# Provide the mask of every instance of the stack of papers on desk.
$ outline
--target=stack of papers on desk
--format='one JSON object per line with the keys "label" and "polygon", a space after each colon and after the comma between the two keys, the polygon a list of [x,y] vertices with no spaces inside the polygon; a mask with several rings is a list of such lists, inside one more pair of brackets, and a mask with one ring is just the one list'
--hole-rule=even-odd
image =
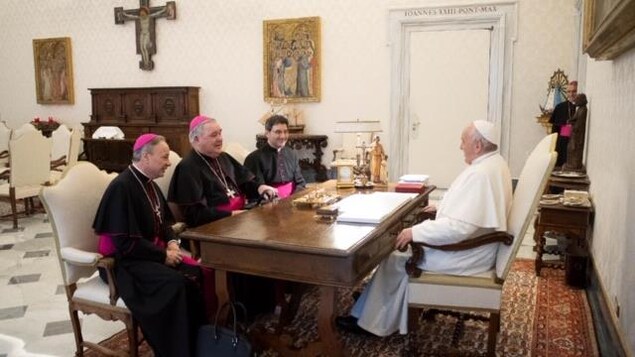
{"label": "stack of papers on desk", "polygon": [[395,191],[400,192],[421,193],[424,191],[429,179],[429,175],[420,175],[411,174],[407,175],[400,176],[400,180],[395,187]]}
{"label": "stack of papers on desk", "polygon": [[336,204],[340,214],[336,217],[338,222],[374,224],[378,224],[392,213],[417,195],[413,193],[383,192],[374,192],[370,194],[357,194],[349,196],[345,198]]}

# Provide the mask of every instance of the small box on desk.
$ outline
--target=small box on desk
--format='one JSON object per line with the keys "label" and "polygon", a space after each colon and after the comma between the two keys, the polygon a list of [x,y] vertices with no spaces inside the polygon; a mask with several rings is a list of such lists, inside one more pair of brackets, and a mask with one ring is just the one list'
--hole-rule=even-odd
{"label": "small box on desk", "polygon": [[426,186],[425,183],[417,182],[399,182],[395,187],[395,191],[397,192],[416,193],[420,193],[424,192]]}

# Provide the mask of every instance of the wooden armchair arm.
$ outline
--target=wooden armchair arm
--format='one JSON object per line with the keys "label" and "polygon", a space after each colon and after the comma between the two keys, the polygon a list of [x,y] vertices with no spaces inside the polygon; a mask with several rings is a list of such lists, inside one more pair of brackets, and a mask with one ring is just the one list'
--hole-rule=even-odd
{"label": "wooden armchair arm", "polygon": [[[200,247],[198,241],[191,240],[187,240],[187,249],[191,255],[193,259],[198,259],[200,256]],[[177,222],[171,226],[174,233],[178,236],[186,230],[187,226],[185,222]]]}
{"label": "wooden armchair arm", "polygon": [[184,232],[187,227],[187,225],[183,222],[175,222],[171,227],[175,235],[179,235],[183,232]]}
{"label": "wooden armchair arm", "polygon": [[115,283],[114,273],[115,261],[113,257],[103,257],[97,262],[97,266],[105,269],[107,276],[108,283],[109,287],[109,293],[110,305],[115,306],[119,296]]}
{"label": "wooden armchair arm", "polygon": [[423,271],[417,267],[422,260],[424,256],[424,251],[423,247],[431,248],[444,251],[459,251],[466,250],[485,245],[499,242],[507,245],[511,245],[513,241],[513,236],[506,232],[496,231],[465,240],[460,242],[444,245],[435,245],[419,242],[410,242],[412,253],[412,255],[406,263],[406,271],[410,277],[418,278]]}
{"label": "wooden armchair arm", "polygon": [[10,178],[10,169],[6,169],[0,173],[0,180],[7,180],[7,182]]}
{"label": "wooden armchair arm", "polygon": [[[65,155],[56,160],[52,160],[50,164],[51,170],[55,170],[58,168],[67,164],[66,160],[66,156]],[[58,170],[56,171],[60,171],[62,170]]]}
{"label": "wooden armchair arm", "polygon": [[435,220],[436,216],[436,211],[432,212],[427,212],[422,210],[424,209],[421,209],[417,214],[417,220],[418,222],[422,222],[428,220]]}

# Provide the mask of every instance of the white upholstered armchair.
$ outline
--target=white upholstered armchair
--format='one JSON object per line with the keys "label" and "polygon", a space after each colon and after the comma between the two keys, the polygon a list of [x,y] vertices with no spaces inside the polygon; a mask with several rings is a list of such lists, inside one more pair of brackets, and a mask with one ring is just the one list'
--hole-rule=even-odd
{"label": "white upholstered armchair", "polygon": [[[120,355],[122,351],[117,354],[94,342],[84,341],[78,313],[89,314],[93,313],[105,320],[113,321],[118,320],[125,324],[129,341],[128,352],[130,356],[137,356],[138,332],[137,324],[122,299],[118,296],[112,273],[114,266],[114,258],[103,258],[98,252],[98,238],[91,227],[102,196],[108,185],[116,175],[105,173],[89,162],[80,162],[71,168],[57,185],[45,187],[40,191],[40,198],[45,208],[52,226],[69,306],[69,311],[76,344],[76,356],[82,356],[85,348],[90,348],[106,355]],[[96,272],[98,266],[107,270],[110,283],[104,283]]]}
{"label": "white upholstered armchair", "polygon": [[[539,142],[528,158],[522,171],[514,194],[506,232],[496,232],[451,245],[435,246],[419,243],[412,243],[413,255],[406,268],[410,275],[409,286],[409,323],[415,323],[419,308],[437,308],[453,310],[489,312],[488,355],[494,355],[497,335],[500,328],[500,312],[503,286],[527,229],[533,218],[540,198],[556,160],[555,146],[556,134],[551,134]],[[423,272],[416,267],[423,254],[422,246],[445,250],[459,250],[468,249],[485,244],[499,244],[495,266],[490,271],[474,276],[461,276]]]}

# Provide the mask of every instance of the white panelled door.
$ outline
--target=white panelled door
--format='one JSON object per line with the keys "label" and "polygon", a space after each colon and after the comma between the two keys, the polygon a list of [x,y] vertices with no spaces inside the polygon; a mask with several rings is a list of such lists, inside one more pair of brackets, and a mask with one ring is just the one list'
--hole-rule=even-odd
{"label": "white panelled door", "polygon": [[405,99],[405,124],[409,126],[406,173],[430,175],[432,183],[441,188],[447,188],[465,166],[462,153],[459,149],[461,131],[469,122],[479,119],[488,119],[490,48],[490,39],[491,31],[487,29],[461,29],[463,30],[411,31],[409,43],[406,47],[406,53],[409,58],[409,94]]}

